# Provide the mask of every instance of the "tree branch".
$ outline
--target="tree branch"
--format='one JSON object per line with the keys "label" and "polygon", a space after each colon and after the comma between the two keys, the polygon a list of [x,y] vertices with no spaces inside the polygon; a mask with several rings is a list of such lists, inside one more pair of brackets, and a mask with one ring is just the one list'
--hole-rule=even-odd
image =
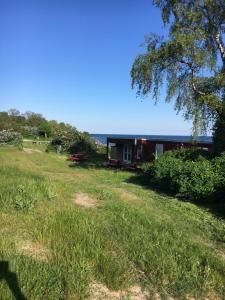
{"label": "tree branch", "polygon": [[195,92],[201,96],[205,96],[207,94],[203,92],[199,90],[198,90],[195,84],[193,78],[193,74],[192,77],[192,87]]}
{"label": "tree branch", "polygon": [[220,52],[222,61],[223,61],[223,65],[224,63],[223,70],[225,67],[225,47],[222,39],[221,36],[221,35],[219,31],[215,36],[215,40]]}
{"label": "tree branch", "polygon": [[[207,6],[205,5],[202,9],[202,11],[204,14],[208,19],[210,26],[215,29],[215,34],[214,38],[220,53],[221,58],[223,62],[223,66],[222,69],[224,73],[225,71],[225,47],[221,36],[221,32],[218,29],[219,26],[213,22],[212,18],[211,18],[209,10]],[[221,2],[220,1],[220,6],[223,6]],[[220,25],[222,25],[221,23]]]}
{"label": "tree branch", "polygon": [[188,62],[183,60],[180,60],[180,63],[187,65],[190,69],[191,71],[192,83],[192,87],[193,91],[200,95],[200,96],[204,96],[207,94],[203,92],[199,90],[198,90],[194,82],[194,74],[195,70],[194,69],[193,64],[192,62]]}

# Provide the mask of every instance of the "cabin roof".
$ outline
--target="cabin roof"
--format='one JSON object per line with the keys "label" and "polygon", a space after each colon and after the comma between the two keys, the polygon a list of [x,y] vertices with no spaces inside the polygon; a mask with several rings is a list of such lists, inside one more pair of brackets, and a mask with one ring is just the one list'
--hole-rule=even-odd
{"label": "cabin roof", "polygon": [[[192,143],[192,137],[190,136],[144,136],[136,136],[132,137],[127,135],[122,135],[118,136],[116,135],[114,136],[112,135],[107,137],[108,141],[117,142],[115,141],[119,142],[121,141],[123,143],[127,141],[127,142],[134,143],[135,139],[139,140],[138,141],[142,140],[146,140],[152,142],[159,142],[161,143],[166,142],[185,143]],[[210,144],[211,146],[212,142],[213,144],[212,137],[208,136],[199,136],[198,138],[197,136],[196,142],[199,144]]]}

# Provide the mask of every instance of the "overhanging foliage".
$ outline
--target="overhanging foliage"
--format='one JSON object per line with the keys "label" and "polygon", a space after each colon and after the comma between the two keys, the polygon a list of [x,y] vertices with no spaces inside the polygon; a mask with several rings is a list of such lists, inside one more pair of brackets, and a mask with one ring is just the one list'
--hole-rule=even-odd
{"label": "overhanging foliage", "polygon": [[168,102],[175,98],[175,108],[178,112],[183,111],[186,119],[193,119],[195,130],[200,129],[203,131],[216,120],[223,108],[222,101],[222,97],[225,86],[225,49],[224,45],[225,19],[225,0],[199,0],[195,1],[187,0],[156,0],[152,2],[162,10],[162,18],[165,25],[169,25],[169,33],[166,39],[155,34],[151,34],[146,37],[145,42],[146,50],[144,54],[138,55],[134,62],[131,72],[132,82],[132,87],[137,89],[137,96],[145,96],[151,92],[154,98],[157,102],[160,89],[165,82],[167,83],[167,95],[165,100]]}

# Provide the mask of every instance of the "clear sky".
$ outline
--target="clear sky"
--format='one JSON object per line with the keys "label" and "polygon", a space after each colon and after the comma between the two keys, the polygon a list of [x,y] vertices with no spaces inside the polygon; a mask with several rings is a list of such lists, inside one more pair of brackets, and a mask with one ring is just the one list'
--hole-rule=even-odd
{"label": "clear sky", "polygon": [[142,101],[136,97],[135,91],[131,89],[130,69],[136,55],[142,51],[140,45],[148,32],[166,33],[161,20],[160,11],[151,5],[152,0],[0,0],[0,111],[16,108],[23,112],[27,110],[42,113],[46,118],[70,123],[80,129],[95,133],[166,134],[191,135],[191,123],[185,122],[181,115],[177,116],[172,104],[163,103],[164,94],[162,90],[160,103],[155,107],[150,96]]}

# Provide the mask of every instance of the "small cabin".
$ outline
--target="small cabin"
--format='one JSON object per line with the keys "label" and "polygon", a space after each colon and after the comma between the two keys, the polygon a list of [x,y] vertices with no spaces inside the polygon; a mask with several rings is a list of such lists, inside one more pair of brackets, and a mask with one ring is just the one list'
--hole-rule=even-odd
{"label": "small cabin", "polygon": [[186,148],[195,148],[202,149],[210,151],[212,150],[212,141],[207,141],[199,139],[196,143],[192,143],[191,139],[176,139],[172,138],[160,139],[144,139],[144,138],[108,137],[107,140],[107,154],[108,160],[114,160],[119,162],[122,164],[131,164],[145,162],[151,162],[160,155],[169,150],[181,149]]}

